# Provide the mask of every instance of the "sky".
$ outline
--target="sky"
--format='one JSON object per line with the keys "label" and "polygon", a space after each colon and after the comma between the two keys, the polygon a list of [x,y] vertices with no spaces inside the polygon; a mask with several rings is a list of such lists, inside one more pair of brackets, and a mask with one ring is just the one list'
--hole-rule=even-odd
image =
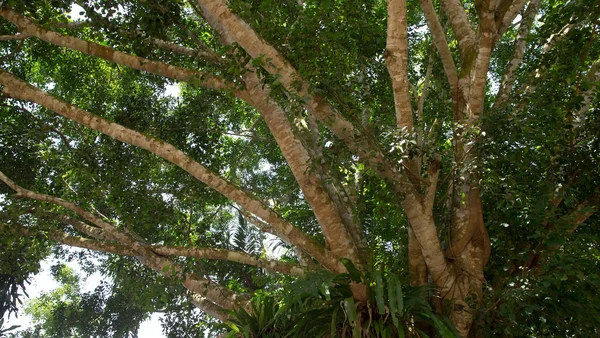
{"label": "sky", "polygon": [[[50,273],[50,267],[60,261],[53,258],[49,258],[41,263],[41,272],[32,279],[32,283],[26,289],[29,295],[29,299],[25,299],[24,305],[30,299],[38,297],[44,293],[52,291],[60,286],[53,278]],[[162,333],[162,329],[160,321],[160,314],[153,314],[150,318],[142,323],[138,332],[138,337],[142,338],[146,337],[159,338],[167,337]],[[7,328],[13,325],[20,325],[19,331],[28,328],[32,325],[32,318],[24,314],[21,306],[18,318],[13,315],[7,320],[6,315],[4,319],[7,321],[4,326]],[[82,292],[88,292],[94,290],[100,283],[103,278],[99,273],[94,273],[86,278],[82,283],[83,287]],[[76,262],[66,263],[72,268],[83,278],[85,274]]]}

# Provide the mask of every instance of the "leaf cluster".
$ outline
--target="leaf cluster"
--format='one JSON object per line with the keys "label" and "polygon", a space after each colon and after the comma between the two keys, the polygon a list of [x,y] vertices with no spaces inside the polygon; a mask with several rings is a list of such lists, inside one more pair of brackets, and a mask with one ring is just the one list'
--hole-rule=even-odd
{"label": "leaf cluster", "polygon": [[[402,286],[397,275],[376,270],[370,273],[362,273],[348,259],[343,262],[349,272],[344,274],[334,275],[323,273],[315,273],[291,283],[288,294],[278,300],[270,294],[263,294],[253,298],[251,313],[241,309],[231,312],[232,319],[227,325],[230,329],[228,337],[382,337],[428,337],[427,333],[414,326],[414,320],[423,321],[429,324],[433,331],[429,333],[441,337],[458,337],[452,326],[447,319],[434,313],[426,299],[430,289],[423,287]],[[361,301],[354,298],[353,291],[364,287],[366,299]]]}

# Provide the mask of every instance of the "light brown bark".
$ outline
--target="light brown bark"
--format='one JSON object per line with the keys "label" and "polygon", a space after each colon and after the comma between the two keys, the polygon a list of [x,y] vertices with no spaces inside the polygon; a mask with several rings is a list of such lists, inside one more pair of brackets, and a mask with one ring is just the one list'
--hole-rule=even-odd
{"label": "light brown bark", "polygon": [[524,13],[523,16],[514,45],[511,59],[506,70],[499,90],[494,101],[494,106],[501,106],[509,98],[515,83],[517,72],[521,64],[527,43],[527,38],[532,25],[540,5],[540,0],[531,0],[531,1]]}
{"label": "light brown bark", "polygon": [[185,170],[193,176],[267,222],[272,226],[267,230],[288,242],[299,247],[318,261],[326,268],[332,271],[339,271],[340,262],[333,257],[321,246],[302,232],[248,193],[233,185],[192,159],[180,150],[169,144],[114,123],[71,105],[31,86],[7,72],[0,70],[0,81],[4,86],[4,93],[8,96],[37,103],[69,119],[121,141],[147,150],[171,162]]}
{"label": "light brown bark", "polygon": [[186,247],[154,245],[150,247],[152,251],[160,255],[165,256],[196,257],[194,258],[221,260],[231,261],[261,268],[271,272],[277,272],[289,275],[298,276],[305,276],[306,270],[295,264],[272,260],[257,258],[256,256],[248,254],[244,252],[213,248],[197,247]]}
{"label": "light brown bark", "polygon": [[[138,249],[133,249],[127,245],[103,242],[96,240],[69,235],[61,231],[53,229],[46,232],[48,238],[57,242],[65,245],[103,252],[136,257],[141,262],[159,273],[164,275],[169,278],[177,277],[183,269],[175,263],[163,257],[160,257],[142,252]],[[204,295],[209,300],[224,309],[235,309],[241,306],[248,309],[248,299],[246,296],[238,295],[230,290],[196,275],[187,278],[183,281],[183,285],[191,291],[199,295]],[[12,231],[21,235],[28,236],[36,235],[38,232],[23,226],[19,225],[0,223],[0,226],[9,228]],[[212,315],[214,308],[200,308],[207,311]],[[223,317],[221,314],[215,318]]]}
{"label": "light brown bark", "polygon": [[403,183],[396,169],[385,157],[370,137],[361,133],[354,125],[339,113],[322,97],[310,91],[310,85],[278,51],[264,40],[245,22],[228,8],[225,0],[194,0],[202,10],[203,17],[207,20],[212,27],[220,33],[223,42],[228,44],[237,43],[253,58],[262,58],[270,61],[263,66],[270,73],[277,76],[279,82],[291,93],[298,96],[302,101],[305,108],[314,116],[327,127],[351,149],[355,152],[368,167],[373,169],[383,177],[397,182],[400,187]]}
{"label": "light brown bark", "polygon": [[[359,262],[358,250],[345,226],[336,206],[323,186],[322,178],[317,175],[315,168],[311,166],[312,160],[306,148],[294,132],[290,123],[282,108],[270,98],[269,87],[262,84],[255,73],[252,72],[246,75],[247,90],[250,94],[253,105],[261,113],[285,158],[308,203],[310,204],[332,252],[338,258],[348,258],[355,262]],[[345,270],[334,271],[340,273]]]}
{"label": "light brown bark", "polygon": [[223,322],[227,322],[230,318],[229,314],[227,313],[225,309],[217,305],[216,304],[200,294],[192,293],[190,296],[192,303],[198,308],[215,318]]}
{"label": "light brown bark", "polygon": [[419,0],[430,31],[432,35],[435,46],[439,53],[443,67],[453,94],[452,97],[455,97],[458,89],[458,77],[455,64],[447,41],[446,36],[432,3],[431,0]]}
{"label": "light brown bark", "polygon": [[476,34],[472,27],[465,10],[460,0],[441,0],[442,6],[451,24],[454,33],[458,41],[459,47],[462,55],[464,55],[472,50],[477,45]]}
{"label": "light brown bark", "polygon": [[449,271],[446,260],[442,251],[437,231],[431,210],[425,210],[421,197],[413,193],[407,193],[402,203],[404,209],[410,224],[412,231],[420,246],[423,258],[432,277],[438,286],[443,286],[445,281],[449,278]]}
{"label": "light brown bark", "polygon": [[406,0],[388,0],[387,6],[388,12],[387,28],[386,51],[386,62],[389,74],[391,78],[396,114],[396,120],[399,128],[405,130],[410,136],[413,131],[413,120],[409,90],[408,73],[408,39],[406,9]]}
{"label": "light brown bark", "polygon": [[131,68],[148,72],[176,80],[203,86],[214,89],[227,90],[233,90],[234,86],[220,78],[210,74],[167,64],[135,56],[98,44],[44,29],[7,7],[0,8],[0,15],[14,24],[25,34],[31,37],[35,37],[52,44],[76,50],[88,55],[93,56]]}
{"label": "light brown bark", "polygon": [[511,0],[509,5],[505,12],[498,13],[496,16],[496,25],[498,29],[496,37],[496,40],[500,39],[501,36],[505,34],[508,29],[519,13],[526,5],[528,0]]}

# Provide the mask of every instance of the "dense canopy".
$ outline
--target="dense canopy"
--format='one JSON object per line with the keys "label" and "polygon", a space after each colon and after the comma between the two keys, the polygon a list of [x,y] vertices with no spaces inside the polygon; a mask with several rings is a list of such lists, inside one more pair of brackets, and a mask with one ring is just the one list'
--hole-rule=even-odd
{"label": "dense canopy", "polygon": [[[0,9],[0,316],[14,315],[22,306],[28,281],[39,271],[39,262],[53,256],[63,261],[50,269],[61,288],[28,301],[23,309],[35,320],[32,328],[17,332],[0,321],[0,337],[136,337],[139,324],[155,312],[163,313],[163,332],[170,337],[339,337],[508,336],[555,337],[600,335],[600,307],[596,290],[600,283],[600,102],[599,1],[581,0],[3,0]],[[91,292],[84,291],[82,278],[66,262],[77,262],[86,274],[100,272],[105,280]]]}

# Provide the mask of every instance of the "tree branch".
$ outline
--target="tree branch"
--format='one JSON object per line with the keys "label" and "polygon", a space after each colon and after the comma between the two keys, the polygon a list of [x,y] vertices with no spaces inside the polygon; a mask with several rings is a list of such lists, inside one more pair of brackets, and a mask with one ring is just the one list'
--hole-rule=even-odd
{"label": "tree branch", "polygon": [[[82,238],[84,237],[71,236],[61,231],[55,229],[47,230],[47,235],[51,240],[70,246],[102,252],[128,256],[136,256],[138,253],[120,244],[117,244],[99,241],[94,239]],[[19,225],[13,224],[0,223],[0,226],[8,227],[12,231],[20,235],[27,236],[34,236],[38,233],[34,231],[31,228]]]}
{"label": "tree branch", "polygon": [[17,192],[16,198],[22,197],[49,203],[61,206],[74,212],[88,221],[98,226],[112,237],[121,242],[132,244],[135,250],[140,250],[140,244],[135,245],[135,242],[128,236],[118,231],[115,226],[102,220],[98,217],[73,203],[54,196],[37,193],[26,189],[20,186],[10,179],[4,173],[0,172],[0,181],[2,181],[9,186],[9,187]]}
{"label": "tree branch", "polygon": [[348,258],[357,263],[359,262],[358,250],[346,228],[339,212],[329,195],[324,189],[322,177],[318,176],[311,166],[312,160],[307,150],[293,130],[289,120],[280,106],[270,98],[270,90],[268,86],[261,84],[255,72],[249,72],[245,78],[252,105],[261,113],[285,158],[308,203],[310,204],[332,252],[337,258]]}
{"label": "tree branch", "polygon": [[198,308],[213,317],[218,319],[223,322],[227,322],[231,317],[227,314],[227,310],[219,306],[200,294],[192,292],[190,298],[191,302]]}
{"label": "tree branch", "polygon": [[165,256],[178,256],[191,257],[203,259],[222,260],[240,263],[257,267],[273,272],[277,272],[289,275],[298,276],[304,276],[306,272],[303,268],[295,264],[272,260],[261,259],[240,251],[235,251],[213,248],[189,247],[165,246],[151,246],[151,250],[160,255]]}
{"label": "tree branch", "polygon": [[441,3],[451,24],[454,33],[458,41],[461,54],[469,53],[476,45],[476,34],[472,27],[465,10],[460,0],[441,0]]}
{"label": "tree branch", "polygon": [[[100,251],[132,256],[136,257],[141,263],[164,275],[169,278],[184,278],[182,284],[187,288],[196,293],[203,294],[214,303],[224,308],[231,309],[242,307],[249,311],[249,298],[236,294],[227,288],[196,275],[185,276],[183,267],[173,261],[155,253],[150,247],[130,236],[118,230],[111,224],[105,222],[88,212],[72,203],[53,196],[36,193],[22,188],[0,172],[0,179],[17,192],[17,197],[21,196],[62,206],[75,212],[89,221],[99,226],[113,236],[121,244],[113,244],[85,238],[70,236],[60,231],[53,229],[49,231],[49,237],[57,242],[78,247]],[[31,235],[30,230],[24,227],[15,228],[25,235]]]}
{"label": "tree branch", "polygon": [[14,24],[22,30],[24,34],[35,37],[52,44],[79,51],[85,54],[98,57],[102,59],[135,69],[144,71],[176,80],[183,81],[213,89],[228,90],[234,90],[234,85],[214,75],[167,64],[135,56],[92,42],[61,34],[41,28],[26,18],[6,7],[0,8],[0,15]]}
{"label": "tree branch", "polygon": [[428,173],[428,184],[426,192],[424,198],[424,206],[425,210],[433,210],[434,203],[435,199],[435,195],[437,191],[437,186],[439,174],[441,163],[441,157],[439,154],[435,154],[435,157],[430,162]]}
{"label": "tree branch", "polygon": [[600,81],[600,61],[596,60],[591,66],[586,76],[585,77],[585,81],[593,85],[587,90],[580,94],[583,98],[583,103],[581,107],[574,115],[575,119],[574,123],[576,127],[580,126],[583,124],[585,117],[585,113],[589,111],[595,95],[597,95],[598,87],[597,83]]}
{"label": "tree branch", "polygon": [[[496,21],[497,33],[495,39],[499,40],[506,32],[519,12],[524,8],[528,0],[511,0],[510,5],[503,14],[500,10],[496,17]],[[501,5],[500,9],[505,9],[505,7]],[[504,1],[510,1],[506,0]]]}
{"label": "tree branch", "polygon": [[26,33],[18,33],[14,35],[0,35],[0,41],[23,40],[32,36]]}
{"label": "tree branch", "polygon": [[96,227],[91,226],[81,221],[65,215],[60,215],[49,213],[50,217],[55,218],[65,224],[73,226],[77,230],[87,235],[99,240],[106,241],[115,240],[115,238],[105,232],[102,228]]}
{"label": "tree branch", "polygon": [[516,79],[516,73],[520,66],[523,58],[524,52],[526,48],[528,35],[540,5],[540,0],[531,0],[531,1],[524,13],[513,48],[513,53],[503,78],[503,80],[494,102],[494,106],[500,106],[509,99]]}
{"label": "tree branch", "polygon": [[263,66],[269,73],[277,76],[281,84],[291,93],[295,95],[300,99],[307,110],[326,126],[352,150],[359,156],[364,163],[382,176],[396,183],[396,188],[399,192],[404,183],[394,166],[387,160],[375,142],[356,128],[352,123],[337,112],[325,99],[318,95],[310,92],[310,84],[302,78],[290,63],[272,46],[263,39],[245,22],[231,11],[224,0],[194,0],[202,10],[202,15],[214,29],[219,32],[224,43],[229,44],[236,42],[253,58],[263,58],[270,61]]}
{"label": "tree branch", "polygon": [[560,221],[565,221],[573,225],[565,231],[569,234],[574,232],[578,227],[590,217],[597,212],[600,206],[600,194],[594,194],[585,201],[577,205],[572,211],[565,215],[561,217]]}
{"label": "tree branch", "polygon": [[454,61],[443,29],[433,6],[431,0],[420,0],[421,7],[427,22],[427,24],[432,35],[434,44],[440,55],[445,74],[446,74],[452,92],[452,96],[455,97],[458,89],[458,78]]}
{"label": "tree branch", "polygon": [[197,179],[272,225],[271,233],[304,250],[331,271],[338,271],[341,263],[329,254],[326,249],[284,219],[272,210],[245,191],[227,181],[200,164],[172,145],[114,123],[67,103],[24,82],[4,70],[0,70],[0,82],[5,86],[3,91],[7,96],[34,102],[54,111],[60,115],[120,141],[149,151],[167,160],[185,170]]}
{"label": "tree branch", "polygon": [[[417,115],[420,123],[424,125],[424,104],[427,98],[431,77],[433,69],[434,57],[435,50],[432,48],[436,45],[433,45],[428,59],[427,67],[426,71],[425,78],[422,85],[421,93],[418,97],[417,109],[418,113]],[[423,133],[424,126],[421,130],[421,133]],[[422,146],[422,139],[420,144]],[[423,136],[421,134],[421,139]]]}
{"label": "tree branch", "polygon": [[434,280],[438,286],[442,287],[446,286],[446,281],[452,277],[448,269],[448,264],[442,250],[437,231],[431,211],[425,210],[421,198],[413,193],[407,193],[406,198],[401,202],[409,221],[413,234],[418,242],[424,260]]}
{"label": "tree branch", "polygon": [[411,135],[413,131],[413,120],[409,90],[408,74],[407,70],[408,64],[408,39],[406,10],[406,0],[388,0],[387,4],[388,12],[387,27],[386,50],[387,54],[385,58],[389,74],[391,78],[394,97],[397,124],[399,128],[405,130]]}

